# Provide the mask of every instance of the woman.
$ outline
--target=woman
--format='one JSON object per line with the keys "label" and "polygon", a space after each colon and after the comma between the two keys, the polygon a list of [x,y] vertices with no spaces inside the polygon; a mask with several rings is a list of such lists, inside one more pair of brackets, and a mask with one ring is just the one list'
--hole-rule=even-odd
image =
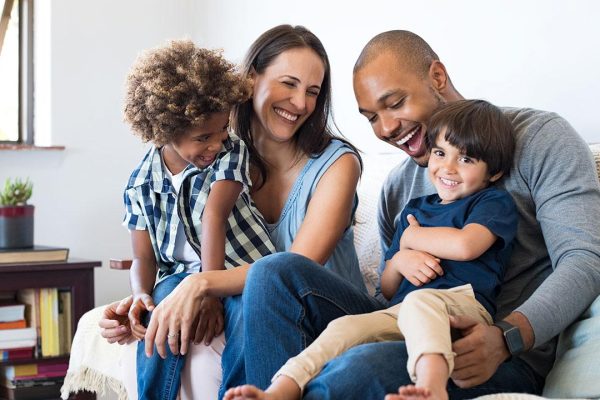
{"label": "woman", "polygon": [[[253,80],[253,97],[233,112],[233,125],[236,132],[247,144],[251,155],[252,198],[265,219],[277,251],[290,251],[309,258],[340,274],[364,290],[353,243],[352,220],[357,203],[355,192],[361,169],[360,160],[354,147],[335,137],[328,124],[331,119],[331,81],[328,57],[319,39],[305,28],[282,25],[266,31],[251,46],[245,60],[243,72]],[[154,309],[145,337],[147,352],[155,344],[158,352],[164,355],[167,343],[174,353],[188,351],[184,340],[181,347],[170,339],[177,332],[188,332],[197,329],[189,323],[198,319],[200,302],[207,297],[224,297],[225,315],[225,336],[228,343],[236,342],[234,355],[226,346],[223,352],[223,388],[245,383],[243,356],[238,350],[243,339],[243,323],[241,317],[241,295],[250,265],[245,265],[230,270],[203,272],[189,276]],[[211,391],[196,372],[195,364],[204,364],[201,350],[204,345],[194,346],[183,376],[182,396],[214,398],[214,378]],[[125,342],[130,337],[122,315],[127,306],[127,298],[117,310],[117,302],[108,307],[100,324],[103,336],[111,342]]]}

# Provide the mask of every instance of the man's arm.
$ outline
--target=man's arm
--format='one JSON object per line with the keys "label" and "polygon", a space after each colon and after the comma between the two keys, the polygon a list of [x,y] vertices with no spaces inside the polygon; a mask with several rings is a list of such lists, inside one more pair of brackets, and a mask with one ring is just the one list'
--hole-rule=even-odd
{"label": "man's arm", "polygon": [[[535,209],[529,211],[526,201],[517,199],[522,207],[520,224],[524,221],[526,228],[520,226],[518,239],[531,247],[532,242],[527,242],[533,226],[531,219],[535,217],[543,236],[553,267],[553,271],[523,304],[503,319],[519,328],[526,350],[539,346],[558,334],[579,316],[600,293],[600,226],[594,218],[600,214],[600,194],[596,169],[588,147],[567,122],[557,117],[544,124],[534,136],[521,146],[517,154],[519,158],[517,173],[522,176],[529,190]],[[452,379],[461,387],[471,387],[486,381],[509,356],[500,329],[473,325],[469,327],[469,335],[453,344],[453,350],[458,354]],[[517,276],[508,277],[510,284],[524,293],[536,281],[522,282],[529,275],[517,272]],[[468,326],[468,321],[451,321],[452,326],[459,329]],[[539,254],[530,254],[526,263],[533,269],[533,258]],[[525,257],[536,250],[532,248],[519,255]]]}

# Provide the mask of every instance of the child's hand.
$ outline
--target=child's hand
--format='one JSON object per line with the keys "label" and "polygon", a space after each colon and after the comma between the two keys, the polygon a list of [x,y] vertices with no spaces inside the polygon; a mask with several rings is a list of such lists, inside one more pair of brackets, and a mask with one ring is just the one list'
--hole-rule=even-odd
{"label": "child's hand", "polygon": [[223,306],[221,300],[215,297],[207,297],[202,300],[199,318],[194,337],[194,343],[197,344],[204,341],[205,345],[209,345],[214,337],[215,337],[222,333],[224,325],[223,312]]}
{"label": "child's hand", "polygon": [[399,249],[410,249],[410,245],[409,243],[411,234],[416,230],[414,229],[420,228],[420,225],[416,218],[410,213],[407,217],[407,221],[409,225],[403,232],[400,240],[400,244]]}
{"label": "child's hand", "polygon": [[98,323],[101,329],[101,336],[105,338],[110,343],[115,343],[124,344],[128,343],[132,340],[132,336],[129,325],[128,311],[132,302],[132,297],[131,295],[122,300],[114,302],[110,304],[104,309],[101,320]]}
{"label": "child's hand", "polygon": [[440,264],[440,259],[433,256],[425,252],[415,250],[405,249],[397,252],[391,260],[393,268],[397,270],[402,276],[415,286],[421,286],[432,281],[445,273]]}
{"label": "child's hand", "polygon": [[155,306],[152,297],[148,294],[141,294],[135,296],[129,310],[128,316],[129,318],[132,335],[138,340],[143,340],[146,330],[141,321],[143,313],[153,310]]}

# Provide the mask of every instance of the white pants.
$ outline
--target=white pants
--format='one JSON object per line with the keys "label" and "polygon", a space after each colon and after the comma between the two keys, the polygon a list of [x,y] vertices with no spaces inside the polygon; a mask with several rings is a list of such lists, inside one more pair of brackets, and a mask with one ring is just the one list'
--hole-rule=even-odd
{"label": "white pants", "polygon": [[344,316],[331,322],[323,333],[307,348],[299,355],[291,359],[275,374],[274,379],[281,374],[290,377],[303,389],[310,380],[318,374],[326,363],[349,349],[360,344],[384,341],[405,340],[409,357],[407,367],[411,380],[416,381],[415,364],[422,354],[442,354],[448,362],[449,373],[453,372],[455,355],[452,351],[449,316],[466,315],[473,318],[477,321],[490,324],[494,321],[484,307],[475,299],[471,284],[458,287],[445,290],[437,289],[418,289],[406,296],[403,302],[387,309],[365,314]]}

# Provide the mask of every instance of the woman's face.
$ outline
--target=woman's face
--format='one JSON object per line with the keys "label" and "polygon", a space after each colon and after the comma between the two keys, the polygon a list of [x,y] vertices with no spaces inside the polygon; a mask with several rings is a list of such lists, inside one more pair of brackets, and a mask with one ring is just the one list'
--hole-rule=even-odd
{"label": "woman's face", "polygon": [[315,51],[309,48],[294,48],[285,51],[276,57],[268,67],[261,73],[252,75],[254,81],[253,92],[253,134],[256,139],[268,139],[280,142],[285,142],[291,139],[300,127],[314,111],[325,73],[325,66]]}

